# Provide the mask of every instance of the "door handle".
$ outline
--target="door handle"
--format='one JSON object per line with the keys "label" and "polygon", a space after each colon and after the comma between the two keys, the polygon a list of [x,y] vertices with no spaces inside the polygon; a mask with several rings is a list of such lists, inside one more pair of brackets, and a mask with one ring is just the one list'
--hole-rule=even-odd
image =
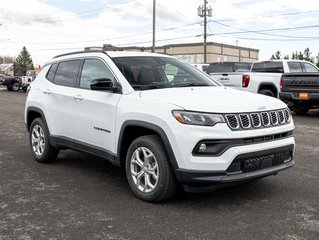
{"label": "door handle", "polygon": [[80,95],[76,95],[72,97],[76,100],[83,100],[83,97]]}
{"label": "door handle", "polygon": [[47,94],[51,94],[51,90],[49,89],[45,89],[47,90],[43,90],[43,93]]}

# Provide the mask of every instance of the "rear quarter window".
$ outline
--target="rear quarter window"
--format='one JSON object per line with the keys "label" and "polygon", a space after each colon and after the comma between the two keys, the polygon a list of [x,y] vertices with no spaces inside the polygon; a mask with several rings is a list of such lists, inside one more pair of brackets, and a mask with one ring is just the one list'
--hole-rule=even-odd
{"label": "rear quarter window", "polygon": [[51,82],[55,81],[54,80],[54,77],[56,72],[57,66],[59,64],[55,63],[53,64],[52,64],[46,76],[47,79]]}

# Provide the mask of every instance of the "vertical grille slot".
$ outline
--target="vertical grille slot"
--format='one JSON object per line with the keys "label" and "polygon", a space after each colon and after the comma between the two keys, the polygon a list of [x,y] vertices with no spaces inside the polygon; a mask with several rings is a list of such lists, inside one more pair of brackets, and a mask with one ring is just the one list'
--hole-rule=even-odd
{"label": "vertical grille slot", "polygon": [[266,112],[262,112],[261,114],[262,124],[266,127],[270,125],[270,118],[268,113]]}
{"label": "vertical grille slot", "polygon": [[285,120],[288,124],[291,120],[291,114],[289,110],[290,109],[285,109],[284,112]]}
{"label": "vertical grille slot", "polygon": [[275,111],[271,111],[270,113],[271,121],[272,125],[278,125],[278,120],[277,113]]}
{"label": "vertical grille slot", "polygon": [[261,126],[261,121],[260,117],[258,113],[254,113],[250,114],[253,127],[257,128]]}
{"label": "vertical grille slot", "polygon": [[226,118],[229,125],[232,129],[237,129],[239,128],[239,124],[237,116],[234,114],[229,114],[225,116],[227,117]]}
{"label": "vertical grille slot", "polygon": [[283,110],[279,110],[277,111],[278,119],[279,123],[281,124],[285,122],[285,119]]}
{"label": "vertical grille slot", "polygon": [[239,117],[242,128],[245,128],[246,129],[251,127],[250,120],[248,114],[239,114]]}

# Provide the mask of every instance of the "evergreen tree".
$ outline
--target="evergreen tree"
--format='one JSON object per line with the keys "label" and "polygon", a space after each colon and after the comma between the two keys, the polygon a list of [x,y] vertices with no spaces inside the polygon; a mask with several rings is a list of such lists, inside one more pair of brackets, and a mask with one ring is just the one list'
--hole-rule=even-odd
{"label": "evergreen tree", "polygon": [[309,48],[306,48],[304,51],[304,60],[314,63],[314,58],[312,57],[311,56],[312,53],[311,53]]}
{"label": "evergreen tree", "polygon": [[27,70],[31,70],[34,69],[33,62],[31,56],[27,50],[25,46],[24,46],[21,51],[17,58],[16,57],[15,66],[15,75],[22,76],[24,76],[25,75]]}
{"label": "evergreen tree", "polygon": [[278,49],[275,54],[272,54],[271,59],[272,60],[277,60],[281,59],[281,53]]}
{"label": "evergreen tree", "polygon": [[302,52],[300,51],[297,55],[297,59],[300,60],[304,60],[304,56]]}
{"label": "evergreen tree", "polygon": [[285,55],[284,58],[285,59],[289,59],[289,55]]}

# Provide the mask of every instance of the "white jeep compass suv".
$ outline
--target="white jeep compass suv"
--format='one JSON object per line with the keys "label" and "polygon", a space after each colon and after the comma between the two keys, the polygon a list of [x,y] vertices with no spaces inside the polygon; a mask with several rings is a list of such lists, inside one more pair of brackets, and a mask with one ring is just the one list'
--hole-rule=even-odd
{"label": "white jeep compass suv", "polygon": [[33,156],[39,162],[52,162],[57,158],[59,149],[70,148],[94,154],[106,158],[114,164],[125,168],[128,182],[134,194],[142,200],[156,202],[167,199],[173,195],[179,182],[187,191],[203,191],[215,186],[245,182],[275,174],[294,165],[293,157],[295,143],[293,134],[294,126],[290,112],[284,103],[275,98],[229,89],[212,80],[205,74],[190,65],[170,56],[146,53],[89,51],[72,53],[57,56],[44,66],[41,72],[30,86],[25,108],[25,122],[30,135],[30,143]]}

